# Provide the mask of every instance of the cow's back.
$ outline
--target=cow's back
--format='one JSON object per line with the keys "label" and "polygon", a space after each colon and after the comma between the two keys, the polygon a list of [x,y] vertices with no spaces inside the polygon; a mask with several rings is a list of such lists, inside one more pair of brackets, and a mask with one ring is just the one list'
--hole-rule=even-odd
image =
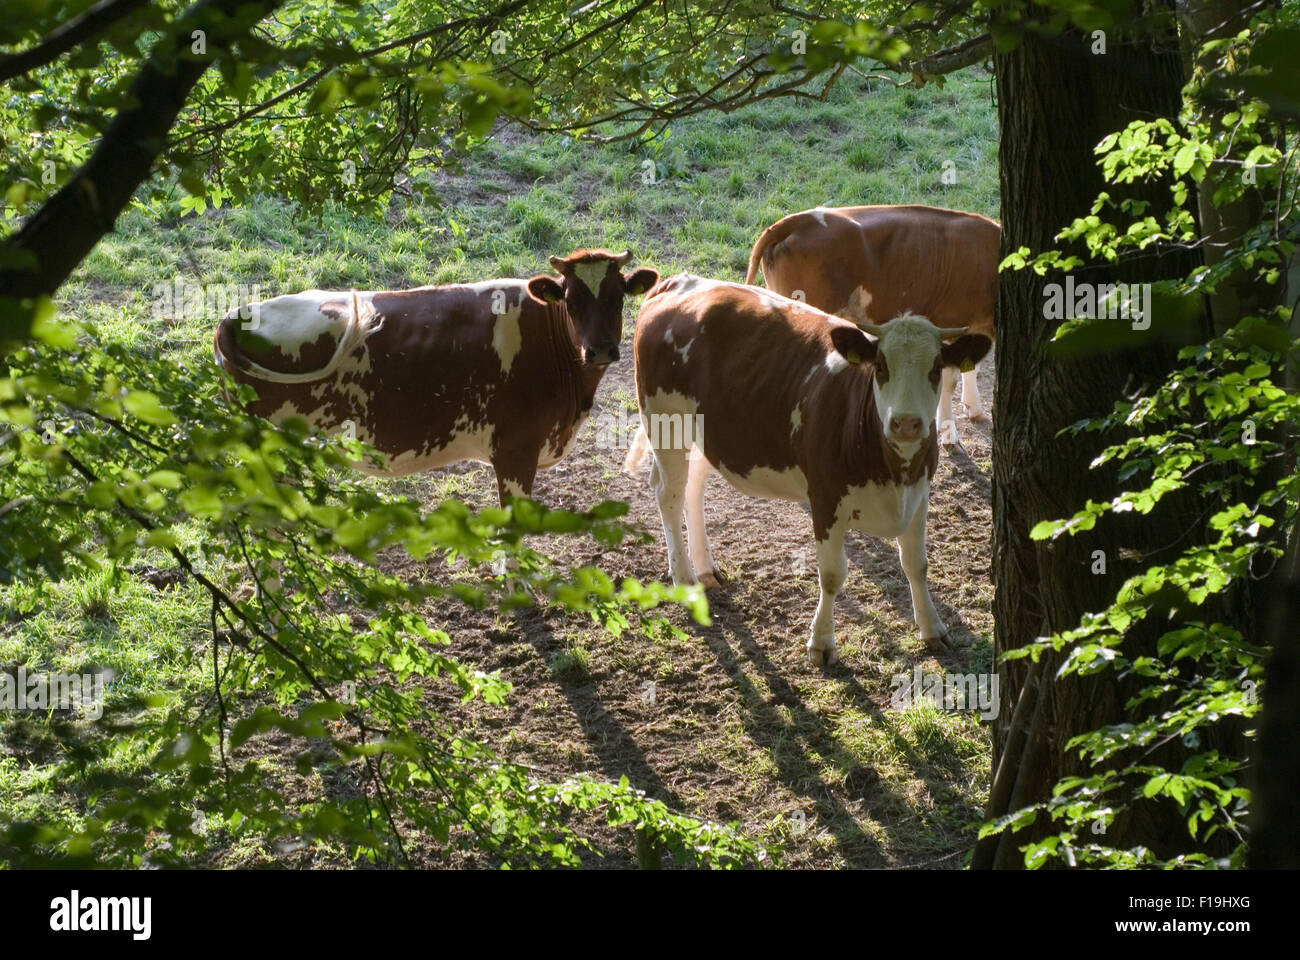
{"label": "cow's back", "polygon": [[993,316],[997,293],[997,262],[1001,228],[993,221],[976,214],[917,205],[875,205],[838,208],[820,208],[791,215],[769,228],[756,245],[768,288],[856,322],[884,323],[907,310],[926,316],[939,327],[971,326],[973,332],[993,336]]}

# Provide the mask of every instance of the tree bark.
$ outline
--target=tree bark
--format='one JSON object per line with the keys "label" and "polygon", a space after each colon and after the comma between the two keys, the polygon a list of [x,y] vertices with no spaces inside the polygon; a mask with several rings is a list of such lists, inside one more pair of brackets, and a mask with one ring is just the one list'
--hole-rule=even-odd
{"label": "tree bark", "polygon": [[[1168,497],[1150,515],[1107,515],[1091,531],[1050,541],[1031,541],[1028,533],[1038,521],[1068,517],[1089,499],[1110,500],[1120,487],[1113,469],[1090,469],[1091,460],[1115,437],[1056,435],[1066,425],[1110,412],[1112,405],[1139,386],[1158,382],[1174,363],[1176,338],[1163,333],[1159,312],[1145,334],[1119,320],[1106,344],[1087,355],[1066,355],[1048,344],[1059,322],[1044,318],[1044,285],[1065,281],[1060,272],[1005,271],[1000,277],[993,456],[995,651],[998,655],[1047,635],[1076,626],[1084,613],[1108,608],[1125,578],[1175,556],[1205,529],[1193,496]],[[1121,189],[1103,182],[1093,147],[1107,134],[1135,120],[1177,116],[1184,73],[1175,35],[1138,28],[1127,36],[1108,35],[1105,53],[1092,53],[1093,37],[1068,31],[1054,39],[1025,32],[1016,48],[995,58],[1001,141],[999,156],[1004,256],[1024,246],[1036,252],[1060,246],[1053,237],[1076,217],[1087,215],[1099,191],[1149,200],[1157,217],[1169,202],[1166,184],[1143,184]],[[1047,662],[1031,728],[1019,757],[1002,757],[1011,718],[1026,674],[1024,660],[1000,667],[1002,725],[994,730],[994,766],[1017,772],[1008,809],[988,810],[991,817],[1050,798],[1053,785],[1063,776],[1091,772],[1063,748],[1070,737],[1125,718],[1124,703],[1142,684],[1120,680],[1109,670],[1092,677],[1056,678],[1057,662]],[[1159,853],[1174,852],[1187,842],[1187,827],[1173,805],[1150,804],[1112,824],[1105,841],[1118,847],[1142,843]],[[1185,250],[1149,250],[1111,265],[1089,264],[1072,272],[1075,282],[1147,282],[1187,274],[1196,262]],[[1023,863],[1016,847],[1054,831],[1044,821],[999,843],[992,866],[1013,868]],[[1177,625],[1158,614],[1126,636],[1125,655],[1153,652],[1155,636]]]}
{"label": "tree bark", "polygon": [[[155,162],[166,146],[167,136],[194,85],[228,43],[246,33],[251,26],[279,6],[283,0],[200,0],[179,19],[172,34],[159,40],[134,81],[125,104],[112,121],[93,154],[66,185],[50,198],[4,247],[5,261],[0,270],[0,295],[17,299],[52,295],[116,221],[139,185],[152,175]],[[192,53],[192,31],[205,31],[206,53]],[[20,338],[27,330],[6,330],[5,334]]]}
{"label": "tree bark", "polygon": [[1271,648],[1266,671],[1253,786],[1252,832],[1248,864],[1253,869],[1300,869],[1300,818],[1297,814],[1297,798],[1300,794],[1300,719],[1300,599],[1300,524],[1291,530],[1289,551],[1280,575],[1276,580],[1276,589],[1269,613]]}

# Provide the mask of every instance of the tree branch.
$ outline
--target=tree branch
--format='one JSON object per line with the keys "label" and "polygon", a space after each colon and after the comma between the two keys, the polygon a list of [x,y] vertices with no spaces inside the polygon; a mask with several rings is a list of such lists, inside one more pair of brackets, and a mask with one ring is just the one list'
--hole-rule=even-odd
{"label": "tree branch", "polygon": [[[115,222],[140,184],[151,176],[155,162],[167,143],[167,135],[193,87],[225,44],[246,33],[254,21],[248,16],[255,11],[257,20],[279,7],[284,0],[199,0],[176,21],[171,34],[158,41],[131,86],[126,105],[115,116],[93,154],[68,183],[54,195],[2,249],[10,256],[0,271],[0,294],[18,299],[52,295]],[[191,54],[191,32],[198,29],[206,31],[209,54]],[[26,257],[17,265],[15,255]]]}
{"label": "tree branch", "polygon": [[993,56],[994,46],[991,35],[986,33],[969,39],[955,45],[940,50],[917,60],[900,59],[896,65],[885,63],[885,68],[899,72],[909,72],[916,76],[941,76],[980,62]]}
{"label": "tree branch", "polygon": [[144,6],[147,0],[102,0],[78,16],[55,28],[39,44],[25,51],[0,57],[0,83],[4,83],[47,64],[82,42],[103,32],[107,27]]}

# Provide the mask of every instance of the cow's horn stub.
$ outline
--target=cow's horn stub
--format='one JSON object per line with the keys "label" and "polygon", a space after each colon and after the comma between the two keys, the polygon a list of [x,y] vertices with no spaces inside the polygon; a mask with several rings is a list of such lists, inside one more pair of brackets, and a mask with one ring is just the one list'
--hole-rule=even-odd
{"label": "cow's horn stub", "polygon": [[883,329],[881,326],[869,323],[861,323],[857,325],[862,331],[878,338],[882,335]]}
{"label": "cow's horn stub", "polygon": [[548,259],[550,264],[557,273],[564,273],[564,269],[568,262],[563,258],[558,256],[552,256]]}
{"label": "cow's horn stub", "polygon": [[614,260],[615,264],[620,268],[627,264],[632,258],[632,254],[629,248],[621,254],[615,255]]}
{"label": "cow's horn stub", "polygon": [[958,337],[968,332],[971,326],[967,325],[962,327],[950,328],[941,328],[938,332],[940,339],[945,340]]}

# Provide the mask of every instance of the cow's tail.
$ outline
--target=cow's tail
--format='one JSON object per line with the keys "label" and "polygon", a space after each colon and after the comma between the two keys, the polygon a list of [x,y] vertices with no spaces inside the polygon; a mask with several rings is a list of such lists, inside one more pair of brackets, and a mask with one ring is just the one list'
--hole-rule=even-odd
{"label": "cow's tail", "polygon": [[263,366],[241,355],[235,338],[234,325],[238,320],[238,312],[234,311],[220,322],[214,341],[214,353],[216,361],[222,368],[232,373],[239,372],[255,379],[277,383],[302,383],[319,381],[331,375],[346,356],[350,355],[368,337],[383,328],[383,318],[376,314],[372,304],[362,302],[353,289],[350,293],[352,307],[334,353],[326,365],[318,370],[300,373],[277,371]]}
{"label": "cow's tail", "polygon": [[631,444],[623,466],[623,472],[628,475],[634,477],[638,476],[648,460],[652,458],[653,452],[643,423],[638,426],[637,432]]}
{"label": "cow's tail", "polygon": [[797,219],[803,214],[795,214],[781,219],[764,230],[753,246],[751,253],[745,283],[751,285],[755,283],[763,258],[772,246],[786,239],[794,229]]}

